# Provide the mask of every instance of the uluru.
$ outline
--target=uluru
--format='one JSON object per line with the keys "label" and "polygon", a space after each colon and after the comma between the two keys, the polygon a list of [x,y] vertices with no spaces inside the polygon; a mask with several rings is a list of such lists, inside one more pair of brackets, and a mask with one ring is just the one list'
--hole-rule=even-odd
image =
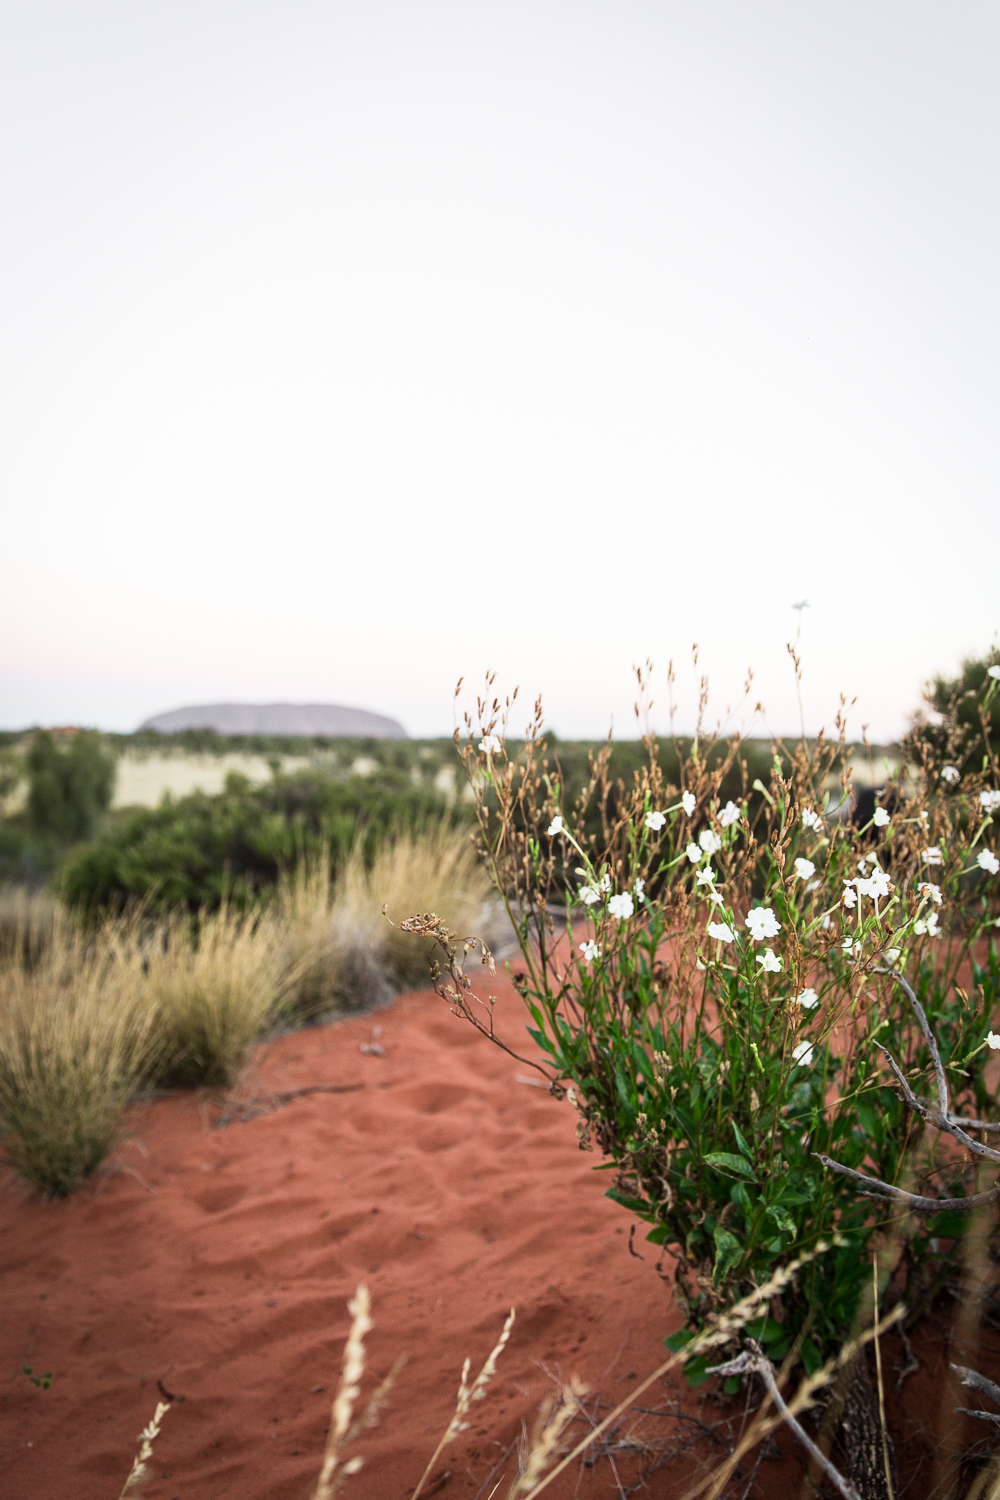
{"label": "uluru", "polygon": [[194,729],[211,729],[221,735],[255,735],[297,737],[408,738],[407,732],[397,720],[362,709],[329,704],[293,704],[287,703],[253,704],[223,703],[184,707],[153,716],[141,724],[138,732],[149,731],[172,734]]}

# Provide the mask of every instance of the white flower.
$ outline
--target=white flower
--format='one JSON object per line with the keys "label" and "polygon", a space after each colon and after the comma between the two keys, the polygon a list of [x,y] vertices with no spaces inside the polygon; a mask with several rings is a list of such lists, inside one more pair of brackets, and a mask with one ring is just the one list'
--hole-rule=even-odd
{"label": "white flower", "polygon": [[696,886],[713,885],[715,878],[715,872],[710,864],[699,872],[696,878]]}
{"label": "white flower", "polygon": [[685,852],[689,861],[694,864],[698,864],[701,860],[702,852],[698,846],[694,842],[690,842],[687,847]]}
{"label": "white flower", "polygon": [[708,894],[708,898],[712,904],[718,906],[724,904],[724,898],[722,894],[714,890],[710,890]]}
{"label": "white flower", "polygon": [[854,908],[857,900],[855,892],[850,882],[845,881],[845,888],[842,894],[843,905],[848,908]]}
{"label": "white flower", "polygon": [[606,894],[611,888],[611,878],[610,873],[605,872],[602,876],[598,884],[599,891]]}
{"label": "white flower", "polygon": [[887,810],[881,806],[875,809],[873,820],[875,827],[880,828],[888,827],[890,823],[890,816]]}
{"label": "white flower", "polygon": [[583,885],[579,891],[579,899],[585,906],[590,906],[600,901],[600,893],[596,887],[592,885]]}
{"label": "white flower", "polygon": [[819,1003],[819,999],[816,991],[812,988],[804,988],[795,998],[795,1002],[804,1009],[809,1010],[815,1009]]}
{"label": "white flower", "polygon": [[948,783],[956,783],[960,778],[960,772],[955,766],[949,765],[943,768],[941,773],[942,779]]}
{"label": "white flower", "polygon": [[645,819],[645,826],[652,831],[657,831],[661,829],[667,821],[664,813],[657,810],[647,812]]}
{"label": "white flower", "polygon": [[702,849],[706,854],[710,856],[718,852],[722,845],[721,838],[713,831],[709,829],[704,829],[699,837],[699,842]]}
{"label": "white flower", "polygon": [[925,891],[929,894],[932,901],[939,906],[942,902],[942,894],[939,886],[930,882],[921,882],[918,886],[918,893]]}
{"label": "white flower", "polygon": [[799,857],[795,860],[794,864],[795,872],[800,879],[805,880],[809,880],[815,873],[816,866],[811,860]]}
{"label": "white flower", "polygon": [[602,954],[602,947],[592,939],[578,946],[586,962],[592,962]]}
{"label": "white flower", "polygon": [[801,817],[803,824],[818,831],[823,827],[823,820],[819,813],[808,807],[802,810]]}
{"label": "white flower", "polygon": [[856,951],[860,952],[862,941],[859,937],[856,941],[848,935],[843,939],[842,948],[844,953],[849,955]]}
{"label": "white flower", "polygon": [[985,810],[991,813],[1000,808],[1000,791],[992,790],[985,790],[980,793],[980,801]]}
{"label": "white flower", "polygon": [[696,806],[696,799],[693,793],[687,791],[682,794],[681,803],[686,816],[690,817],[694,811]]}
{"label": "white flower", "polygon": [[608,903],[609,914],[614,918],[620,921],[633,917],[634,907],[632,896],[626,892],[611,897]]}
{"label": "white flower", "polygon": [[987,1044],[992,1050],[1000,1050],[1000,1034],[994,1033],[991,1028],[986,1038]]}
{"label": "white flower", "polygon": [[709,937],[716,941],[727,943],[732,943],[735,939],[735,934],[729,925],[722,923],[709,923],[707,927],[707,932]]}
{"label": "white flower", "polygon": [[1000,861],[995,854],[987,850],[983,850],[977,857],[977,864],[985,871],[994,875],[1000,870]]}
{"label": "white flower", "polygon": [[756,961],[761,965],[764,972],[779,972],[782,967],[782,959],[774,954],[772,950],[768,949],[756,955]]}
{"label": "white flower", "polygon": [[914,932],[919,935],[926,934],[933,938],[939,936],[939,917],[937,912],[931,912],[926,920],[921,919],[914,922]]}
{"label": "white flower", "polygon": [[873,899],[878,899],[888,895],[890,887],[890,880],[888,874],[876,866],[869,879],[856,881],[858,893]]}
{"label": "white flower", "polygon": [[479,751],[488,755],[501,753],[503,747],[503,742],[500,736],[493,734],[487,734],[479,744]]}
{"label": "white flower", "polygon": [[941,865],[943,862],[943,857],[939,846],[930,846],[922,851],[922,859],[929,865]]}
{"label": "white flower", "polygon": [[796,1064],[805,1067],[811,1066],[814,1056],[814,1046],[803,1040],[795,1046],[792,1051],[792,1056]]}
{"label": "white flower", "polygon": [[555,836],[564,831],[564,823],[561,814],[554,817],[547,830],[548,836]]}
{"label": "white flower", "polygon": [[1000,680],[1000,665],[994,664],[989,667],[987,674],[989,677],[995,680]]}
{"label": "white flower", "polygon": [[895,963],[901,955],[901,950],[897,948],[893,948],[885,951],[884,956],[890,963]]}
{"label": "white flower", "polygon": [[730,826],[739,820],[740,814],[740,808],[730,799],[724,808],[719,814],[719,822],[721,827],[725,828]]}
{"label": "white flower", "polygon": [[635,886],[635,896],[638,904],[644,904],[645,900],[644,890],[645,882],[641,879],[637,879]]}
{"label": "white flower", "polygon": [[751,910],[745,918],[746,926],[750,929],[753,939],[758,942],[776,936],[781,929],[781,924],[777,921],[771,908],[762,908],[758,907]]}

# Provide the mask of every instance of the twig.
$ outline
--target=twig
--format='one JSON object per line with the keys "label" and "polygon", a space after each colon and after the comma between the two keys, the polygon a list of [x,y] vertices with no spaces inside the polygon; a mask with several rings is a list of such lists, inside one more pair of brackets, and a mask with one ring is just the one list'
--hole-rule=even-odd
{"label": "twig", "polygon": [[762,1379],[781,1417],[813,1459],[820,1465],[826,1475],[845,1500],[862,1500],[857,1490],[847,1481],[824,1455],[793,1415],[783,1398],[775,1381],[773,1367],[754,1340],[747,1339],[748,1349],[735,1359],[719,1366],[711,1367],[708,1372],[727,1377],[751,1373],[758,1374]]}

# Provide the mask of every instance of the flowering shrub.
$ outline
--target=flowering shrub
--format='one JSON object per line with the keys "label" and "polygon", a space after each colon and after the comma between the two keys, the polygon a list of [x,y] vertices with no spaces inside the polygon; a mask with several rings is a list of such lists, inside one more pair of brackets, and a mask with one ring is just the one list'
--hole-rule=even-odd
{"label": "flowering shrub", "polygon": [[[985,1075],[998,996],[996,811],[1000,810],[1000,776],[988,733],[972,743],[968,712],[946,714],[933,739],[915,731],[870,820],[857,826],[842,719],[836,738],[776,747],[768,785],[758,779],[755,812],[739,740],[721,743],[698,732],[679,762],[679,784],[666,784],[654,737],[645,736],[646,764],[610,797],[607,749],[593,756],[589,784],[568,806],[558,758],[543,739],[540,704],[521,743],[509,735],[512,702],[480,701],[478,733],[470,718],[463,757],[475,796],[485,855],[519,937],[524,968],[514,977],[553,1088],[576,1106],[580,1144],[610,1157],[610,1196],[650,1226],[646,1239],[662,1249],[691,1328],[823,1239],[840,1236],[837,1251],[809,1261],[756,1332],[773,1358],[783,1357],[793,1339],[810,1370],[845,1335],[871,1267],[866,1257],[873,1236],[914,1205],[937,1237],[960,1235],[971,1170],[966,1158],[942,1150],[889,1071],[894,1058],[918,1103],[939,1051],[952,1093],[952,1134],[989,1128],[998,1103]],[[439,989],[488,1035],[493,1028],[440,974]],[[1000,686],[996,673],[983,678],[979,722],[988,726]],[[909,1276],[921,1276],[920,1237],[907,1250]],[[876,1179],[881,1198],[859,1190],[850,1173]],[[721,797],[736,777],[743,795]],[[586,833],[598,808],[601,834]]]}

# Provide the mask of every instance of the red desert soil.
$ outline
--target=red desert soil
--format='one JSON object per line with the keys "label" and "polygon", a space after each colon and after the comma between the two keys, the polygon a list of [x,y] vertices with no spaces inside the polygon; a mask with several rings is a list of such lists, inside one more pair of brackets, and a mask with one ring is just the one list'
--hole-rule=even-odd
{"label": "red desert soil", "polygon": [[[432,995],[418,993],[375,1015],[290,1034],[260,1051],[249,1090],[254,1096],[316,1084],[363,1085],[352,1093],[315,1093],[219,1130],[217,1107],[191,1094],[158,1101],[134,1112],[131,1138],[107,1169],[67,1200],[43,1203],[12,1176],[2,1186],[0,1424],[5,1496],[13,1500],[114,1500],[158,1398],[157,1383],[184,1399],[169,1409],[151,1467],[148,1500],[305,1500],[316,1479],[349,1320],[345,1305],[360,1280],[371,1289],[374,1317],[364,1395],[402,1351],[410,1356],[379,1424],[352,1449],[367,1458],[343,1493],[361,1500],[406,1500],[450,1417],[464,1356],[480,1368],[513,1304],[518,1319],[488,1397],[434,1469],[451,1477],[431,1491],[461,1500],[489,1494],[491,1468],[552,1386],[545,1369],[581,1375],[604,1400],[617,1402],[664,1358],[662,1339],[680,1326],[679,1312],[654,1270],[654,1252],[636,1235],[645,1262],[628,1255],[629,1216],[602,1195],[609,1178],[592,1174],[600,1159],[577,1150],[573,1110],[521,1080],[529,1070],[481,1038]],[[742,1406],[721,1407],[679,1380],[654,1386],[641,1404],[652,1408],[676,1400],[682,1413],[738,1431]],[[713,1448],[703,1436],[685,1458],[672,1459],[650,1478],[647,1495],[679,1498]],[[569,1470],[547,1493],[558,1497],[618,1494],[611,1463]],[[934,1419],[944,1344],[906,1388],[927,1391],[903,1420],[910,1434]],[[774,1498],[799,1493],[803,1469],[797,1457],[761,1464],[755,1493]],[[520,1004],[506,980],[497,980],[499,1032],[530,1055]],[[697,1430],[683,1420],[657,1424],[656,1435],[678,1446]],[[20,1372],[24,1363],[53,1374],[51,1389],[39,1390]],[[361,1052],[378,1024],[384,1056]],[[637,1470],[618,1454],[619,1470],[634,1480]],[[899,1359],[898,1341],[886,1340],[886,1358]]]}

